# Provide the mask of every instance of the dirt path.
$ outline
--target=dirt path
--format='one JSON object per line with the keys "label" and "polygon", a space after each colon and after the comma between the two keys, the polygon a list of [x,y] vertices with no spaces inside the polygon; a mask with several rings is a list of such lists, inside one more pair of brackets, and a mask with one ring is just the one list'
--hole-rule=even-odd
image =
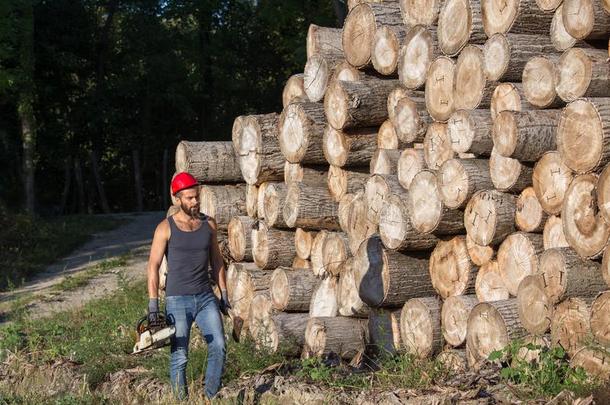
{"label": "dirt path", "polygon": [[[155,226],[165,217],[164,212],[149,212],[140,214],[116,214],[115,217],[124,218],[127,223],[113,230],[93,235],[93,238],[71,254],[49,267],[24,286],[12,291],[0,293],[0,325],[5,322],[8,314],[18,303],[25,303],[30,316],[35,317],[47,316],[60,311],[84,305],[88,301],[107,295],[118,288],[121,280],[131,280],[144,279],[149,250]],[[68,277],[83,277],[88,279],[86,285],[65,291],[56,287]],[[97,270],[95,275],[89,278],[92,269],[104,262],[121,257],[128,259],[126,265],[105,270]]]}

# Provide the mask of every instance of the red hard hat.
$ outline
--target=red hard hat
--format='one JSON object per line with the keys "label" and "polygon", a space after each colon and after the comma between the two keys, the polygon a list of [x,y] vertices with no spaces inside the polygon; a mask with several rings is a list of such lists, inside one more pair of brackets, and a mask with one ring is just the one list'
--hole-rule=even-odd
{"label": "red hard hat", "polygon": [[186,172],[182,172],[177,174],[176,174],[171,183],[171,187],[172,195],[174,195],[180,191],[198,185],[197,180],[190,174]]}

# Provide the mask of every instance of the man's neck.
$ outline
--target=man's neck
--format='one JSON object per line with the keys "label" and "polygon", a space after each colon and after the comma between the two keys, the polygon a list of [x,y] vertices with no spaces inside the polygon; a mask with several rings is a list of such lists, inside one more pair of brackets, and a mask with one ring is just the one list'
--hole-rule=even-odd
{"label": "man's neck", "polygon": [[200,218],[198,214],[194,217],[188,214],[182,210],[180,210],[176,215],[177,219],[182,222],[195,222],[199,220]]}

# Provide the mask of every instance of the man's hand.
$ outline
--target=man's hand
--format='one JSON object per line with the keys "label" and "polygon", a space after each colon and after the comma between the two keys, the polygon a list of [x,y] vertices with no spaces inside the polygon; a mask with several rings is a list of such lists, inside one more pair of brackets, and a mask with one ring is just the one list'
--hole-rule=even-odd
{"label": "man's hand", "polygon": [[148,311],[148,321],[149,327],[152,326],[156,326],[160,323],[159,310],[158,298],[149,298]]}
{"label": "man's hand", "polygon": [[227,290],[222,289],[224,290],[221,290],[221,297],[220,301],[219,306],[220,311],[226,316],[230,315],[229,314],[229,309],[233,309],[232,308],[229,302],[228,297]]}

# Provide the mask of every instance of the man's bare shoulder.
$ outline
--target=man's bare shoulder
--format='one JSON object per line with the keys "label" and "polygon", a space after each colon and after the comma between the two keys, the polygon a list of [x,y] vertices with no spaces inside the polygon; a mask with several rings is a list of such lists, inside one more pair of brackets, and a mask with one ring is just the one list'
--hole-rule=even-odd
{"label": "man's bare shoulder", "polygon": [[209,216],[206,216],[207,221],[211,228],[215,231],[217,230],[217,224],[214,218]]}
{"label": "man's bare shoulder", "polygon": [[157,226],[155,230],[155,236],[163,237],[167,237],[168,236],[170,232],[170,228],[168,219],[167,218],[163,220],[157,225]]}

